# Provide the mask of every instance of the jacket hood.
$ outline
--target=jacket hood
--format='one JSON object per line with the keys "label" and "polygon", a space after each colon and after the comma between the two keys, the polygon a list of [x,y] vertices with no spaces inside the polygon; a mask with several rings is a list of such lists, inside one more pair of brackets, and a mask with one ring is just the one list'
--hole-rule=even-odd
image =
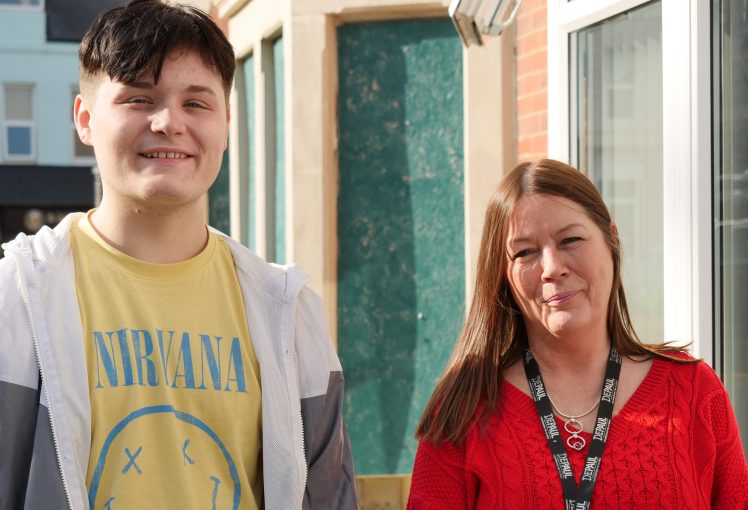
{"label": "jacket hood", "polygon": [[[237,270],[256,282],[273,300],[284,303],[291,303],[298,293],[310,280],[309,276],[295,265],[281,265],[268,263],[252,252],[245,250],[241,244],[220,231],[210,228],[212,232],[222,237],[228,245],[236,262]],[[24,273],[28,274],[32,268],[25,264],[32,263],[36,267],[40,262],[54,268],[65,252],[69,249],[70,225],[86,214],[84,212],[68,214],[54,229],[45,226],[33,235],[19,233],[15,239],[3,245],[3,249],[24,265]]]}
{"label": "jacket hood", "polygon": [[248,250],[234,239],[219,231],[211,228],[211,231],[221,236],[229,246],[235,261],[238,272],[257,282],[270,298],[281,303],[291,303],[302,288],[310,281],[310,277],[294,264],[288,265],[282,265],[265,262],[261,257]]}
{"label": "jacket hood", "polygon": [[31,261],[35,264],[40,261],[55,266],[55,262],[61,259],[63,254],[69,249],[69,237],[70,225],[84,215],[84,213],[73,213],[67,215],[54,229],[44,226],[35,235],[27,235],[23,233],[19,233],[14,240],[8,242],[2,245],[6,255],[10,254],[15,256],[18,261]]}

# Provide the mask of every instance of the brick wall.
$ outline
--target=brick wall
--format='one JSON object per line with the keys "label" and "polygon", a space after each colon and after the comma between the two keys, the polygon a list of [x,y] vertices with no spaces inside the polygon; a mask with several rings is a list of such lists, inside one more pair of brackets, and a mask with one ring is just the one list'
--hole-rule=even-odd
{"label": "brick wall", "polygon": [[524,0],[516,21],[516,104],[518,145],[517,150],[518,161],[535,160],[546,156],[548,148],[547,129],[547,0]]}

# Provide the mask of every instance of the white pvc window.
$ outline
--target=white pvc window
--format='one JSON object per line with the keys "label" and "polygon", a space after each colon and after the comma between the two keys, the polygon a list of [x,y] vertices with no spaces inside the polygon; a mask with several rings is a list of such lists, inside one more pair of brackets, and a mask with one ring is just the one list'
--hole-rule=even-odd
{"label": "white pvc window", "polygon": [[716,351],[716,364],[721,370],[725,386],[730,394],[735,414],[740,425],[745,450],[748,454],[748,316],[746,312],[748,308],[748,146],[745,142],[748,128],[748,55],[745,50],[748,41],[747,6],[743,0],[720,0],[713,3],[715,24],[714,41],[714,56],[715,110],[714,115],[715,161],[714,174],[715,209],[715,261],[714,265],[716,310],[715,327],[718,343]]}
{"label": "white pvc window", "polygon": [[577,100],[572,102],[570,137],[571,163],[589,176],[601,192],[615,222],[624,248],[623,279],[630,313],[638,333],[644,341],[660,341],[663,337],[663,176],[661,3],[654,1],[570,34],[571,92]]}
{"label": "white pvc window", "polygon": [[4,92],[3,158],[7,161],[33,161],[35,157],[35,139],[34,90],[32,85],[4,85]]}
{"label": "white pvc window", "polygon": [[600,189],[618,225],[623,243],[624,283],[634,324],[642,340],[648,342],[675,341],[680,344],[691,342],[693,353],[712,362],[711,229],[709,39],[709,3],[693,0],[549,0],[548,23],[549,156],[572,163],[586,173]]}

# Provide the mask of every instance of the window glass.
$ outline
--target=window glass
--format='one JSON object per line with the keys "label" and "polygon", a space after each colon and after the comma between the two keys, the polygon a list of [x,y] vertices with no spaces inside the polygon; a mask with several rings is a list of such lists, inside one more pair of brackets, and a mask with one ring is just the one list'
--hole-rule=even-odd
{"label": "window glass", "polygon": [[5,116],[7,120],[33,120],[32,87],[28,86],[19,86],[9,85],[5,87]]}
{"label": "window glass", "polygon": [[636,331],[644,342],[663,342],[663,178],[661,5],[658,0],[570,34],[571,80],[571,162],[589,176],[601,192],[619,231],[623,248],[623,280],[629,308]]}
{"label": "window glass", "polygon": [[273,54],[274,84],[275,118],[275,161],[274,176],[275,180],[274,199],[275,208],[274,213],[274,225],[275,229],[274,244],[274,261],[278,263],[285,263],[286,256],[285,235],[286,224],[285,195],[285,169],[284,152],[285,148],[284,123],[284,65],[283,40],[281,36],[274,41],[272,48]]}
{"label": "window glass", "polygon": [[717,50],[714,57],[715,83],[715,174],[715,295],[718,303],[715,308],[717,365],[721,367],[725,385],[731,395],[731,399],[741,430],[744,446],[748,455],[748,363],[748,251],[748,146],[745,142],[748,137],[748,26],[748,3],[744,0],[723,0],[715,3],[714,18],[718,24],[713,47]]}
{"label": "window glass", "polygon": [[256,205],[256,198],[255,194],[256,180],[255,157],[256,157],[255,138],[255,113],[256,115],[255,103],[254,56],[250,56],[245,59],[242,68],[244,79],[244,91],[246,111],[247,135],[247,163],[248,181],[247,208],[248,212],[247,229],[247,241],[249,249],[256,250],[256,229],[255,225]]}
{"label": "window glass", "polygon": [[7,128],[8,150],[8,155],[13,156],[17,155],[26,156],[30,155],[32,150],[31,145],[31,141],[32,131],[30,127],[10,126]]}
{"label": "window glass", "polygon": [[3,155],[4,159],[28,161],[34,157],[34,128],[33,85],[10,85],[6,84],[3,88],[4,121],[3,126]]}

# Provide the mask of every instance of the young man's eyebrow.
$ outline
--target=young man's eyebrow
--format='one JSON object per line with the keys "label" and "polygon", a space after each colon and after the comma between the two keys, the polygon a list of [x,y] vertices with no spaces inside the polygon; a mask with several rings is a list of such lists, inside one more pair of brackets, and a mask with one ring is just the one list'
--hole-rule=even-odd
{"label": "young man's eyebrow", "polygon": [[123,84],[127,87],[142,89],[150,89],[154,87],[154,83],[146,81],[136,81],[132,82]]}
{"label": "young man's eyebrow", "polygon": [[195,93],[206,93],[211,94],[215,96],[217,96],[216,92],[211,88],[207,86],[197,85],[191,85],[186,88],[186,92]]}
{"label": "young man's eyebrow", "polygon": [[[185,90],[185,92],[192,93],[207,93],[217,97],[217,93],[211,88],[207,86],[193,84],[188,86]],[[146,81],[134,81],[136,82],[127,83],[126,86],[132,88],[149,90],[155,87],[154,83]]]}

